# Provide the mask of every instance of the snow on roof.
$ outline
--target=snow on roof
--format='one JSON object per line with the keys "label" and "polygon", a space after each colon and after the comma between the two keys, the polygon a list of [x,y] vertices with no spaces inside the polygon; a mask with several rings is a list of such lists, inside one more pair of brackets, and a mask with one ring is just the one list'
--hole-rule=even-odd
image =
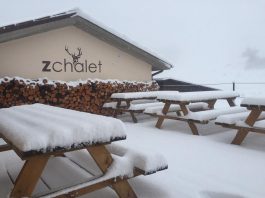
{"label": "snow on roof", "polygon": [[31,105],[16,106],[9,108],[0,109],[0,130],[3,136],[4,136],[14,145],[23,152],[32,151],[32,150],[44,152],[52,150],[57,147],[69,148],[72,146],[78,145],[82,143],[108,142],[115,139],[123,139],[126,137],[124,124],[120,120],[113,118],[66,109],[40,104],[35,104]]}

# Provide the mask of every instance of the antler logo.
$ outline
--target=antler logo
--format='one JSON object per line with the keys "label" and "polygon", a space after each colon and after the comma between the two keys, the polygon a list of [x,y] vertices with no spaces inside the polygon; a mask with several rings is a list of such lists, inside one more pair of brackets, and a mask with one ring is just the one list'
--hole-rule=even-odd
{"label": "antler logo", "polygon": [[70,53],[67,46],[65,46],[65,51],[72,57],[73,61],[73,65],[75,65],[80,61],[78,61],[82,54],[81,48],[77,48],[78,52],[78,53],[76,56],[75,53]]}

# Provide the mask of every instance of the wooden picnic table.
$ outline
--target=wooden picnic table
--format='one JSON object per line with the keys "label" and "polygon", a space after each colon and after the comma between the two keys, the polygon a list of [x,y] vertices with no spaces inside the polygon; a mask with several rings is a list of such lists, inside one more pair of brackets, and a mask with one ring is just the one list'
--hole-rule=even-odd
{"label": "wooden picnic table", "polygon": [[[93,158],[103,174],[107,172],[113,161],[112,156],[105,146],[114,141],[122,140],[126,138],[123,125],[119,120],[70,110],[38,104],[7,108],[5,109],[0,109],[0,137],[4,139],[7,144],[0,147],[0,152],[8,150],[13,150],[21,159],[25,161],[24,165],[15,181],[13,189],[10,195],[12,197],[31,197],[34,189],[49,159],[54,156],[63,156],[68,152],[77,150],[86,149]],[[73,197],[80,196],[89,192],[108,186],[112,187],[119,197],[137,197],[130,185],[127,181],[128,177],[122,178],[118,177],[108,179],[95,184],[70,191],[65,191],[68,193],[59,195],[58,197]],[[104,135],[96,135],[101,131],[95,131],[95,129],[104,130]],[[87,125],[86,122],[94,123],[94,127]],[[143,173],[135,171],[134,177]],[[98,119],[101,125],[95,125]],[[65,122],[65,126],[61,125]]]}
{"label": "wooden picnic table", "polygon": [[[158,119],[156,125],[157,128],[161,128],[162,125],[165,119],[170,119],[183,121],[187,122],[191,130],[194,135],[199,135],[198,130],[195,123],[207,124],[210,120],[210,118],[205,119],[201,120],[197,120],[196,118],[189,117],[190,112],[192,112],[192,110],[188,108],[191,103],[196,103],[203,102],[208,104],[208,108],[196,109],[196,114],[200,114],[198,113],[213,110],[217,100],[226,100],[231,108],[232,107],[236,106],[234,102],[235,98],[239,96],[236,92],[221,91],[201,91],[197,92],[187,92],[177,93],[173,95],[169,94],[161,95],[157,99],[165,104],[162,110],[162,115],[158,115]],[[178,114],[174,116],[170,115],[167,115],[172,104],[176,104],[180,106],[180,111],[176,112]]]}
{"label": "wooden picnic table", "polygon": [[[143,105],[142,108],[134,109],[130,108],[133,103],[140,104],[148,103],[151,104],[151,102],[154,106],[158,104],[158,102],[156,100],[158,95],[160,95],[162,93],[169,93],[167,92],[177,93],[177,91],[151,91],[149,92],[129,92],[117,93],[113,93],[111,96],[111,100],[115,102],[115,105],[111,107],[114,111],[113,112],[113,117],[117,117],[117,115],[119,111],[123,112],[127,112],[130,113],[131,116],[134,123],[137,123],[138,121],[135,115],[135,113],[143,113],[144,109]],[[151,105],[146,105],[149,106]]]}

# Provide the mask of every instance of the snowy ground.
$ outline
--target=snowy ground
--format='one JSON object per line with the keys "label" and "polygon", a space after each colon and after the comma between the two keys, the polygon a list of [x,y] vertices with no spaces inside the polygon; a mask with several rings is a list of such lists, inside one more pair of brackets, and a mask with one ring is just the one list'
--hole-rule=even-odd
{"label": "snowy ground", "polygon": [[[140,176],[130,180],[130,182],[137,195],[144,198],[190,198],[244,198],[248,197],[253,198],[261,198],[265,197],[265,173],[264,169],[265,165],[265,136],[258,134],[250,134],[241,146],[231,145],[230,143],[235,135],[235,131],[225,129],[213,124],[203,125],[198,126],[201,136],[196,136],[192,135],[186,123],[177,121],[169,120],[164,122],[162,129],[158,129],[154,127],[156,120],[147,116],[141,116],[139,123],[135,124],[131,122],[129,117],[123,117],[127,127],[127,140],[119,143],[134,148],[151,149],[155,152],[163,153],[167,160],[169,165],[168,169],[149,176]],[[117,197],[111,190],[107,188],[82,197],[90,198],[99,197]],[[9,159],[12,154],[9,152],[4,152],[0,154],[0,163]]]}

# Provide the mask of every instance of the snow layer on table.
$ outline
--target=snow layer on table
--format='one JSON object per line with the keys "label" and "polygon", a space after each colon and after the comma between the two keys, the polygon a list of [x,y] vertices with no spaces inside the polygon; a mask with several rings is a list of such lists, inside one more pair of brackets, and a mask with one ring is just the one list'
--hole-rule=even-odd
{"label": "snow layer on table", "polygon": [[241,105],[258,105],[265,106],[265,97],[246,97],[248,98],[244,98],[241,103]]}
{"label": "snow layer on table", "polygon": [[165,168],[168,166],[167,162],[165,158],[162,154],[152,151],[153,150],[134,148],[135,149],[129,148],[128,148],[119,144],[113,143],[109,145],[108,144],[107,148],[111,153],[125,158],[129,160],[133,165],[133,166],[145,171],[145,174],[153,173]]}
{"label": "snow layer on table", "polygon": [[179,93],[178,91],[152,91],[148,92],[129,92],[117,93],[113,93],[111,96],[111,98],[115,98],[128,99],[145,98],[150,97],[158,97],[162,95],[168,94],[172,94]]}
{"label": "snow layer on table", "polygon": [[[129,103],[132,105],[134,105],[146,103],[154,103],[158,101],[156,100],[134,100]],[[104,103],[103,107],[106,108],[111,108],[115,109],[117,106],[117,102],[107,102],[109,103]],[[127,105],[125,101],[121,101],[121,105],[119,106],[123,107],[126,107]]]}
{"label": "snow layer on table", "polygon": [[[117,102],[107,102],[109,103],[104,103],[103,108],[116,108],[117,106]],[[120,106],[123,107],[127,106],[126,102],[124,101],[122,101]]]}
{"label": "snow layer on table", "polygon": [[131,110],[143,110],[149,107],[163,107],[164,105],[164,103],[160,102],[155,102],[153,103],[136,104],[131,104],[129,108]]}
{"label": "snow layer on table", "polygon": [[190,112],[185,116],[184,117],[189,119],[202,121],[215,119],[216,118],[221,115],[226,114],[230,114],[242,112],[247,111],[246,108],[242,107],[227,107],[229,108],[217,109],[209,110],[197,112]]}
{"label": "snow layer on table", "polygon": [[[235,124],[239,121],[244,121],[248,116],[250,112],[251,111],[246,111],[248,112],[244,112],[232,114],[218,116],[216,120],[215,121],[215,122],[227,124]],[[260,114],[259,119],[264,119],[265,117],[265,113],[261,113],[261,116]]]}
{"label": "snow layer on table", "polygon": [[237,97],[240,95],[236,92],[230,91],[202,91],[198,92],[185,92],[173,94],[171,93],[167,93],[163,95],[160,95],[156,98],[159,99],[163,99],[175,101],[199,101],[217,99],[231,97]]}
{"label": "snow layer on table", "polygon": [[108,142],[112,139],[117,138],[126,137],[124,124],[120,120],[113,118],[66,109],[40,104],[36,104],[32,105],[25,105],[8,108],[0,109],[0,130],[2,134],[18,148],[22,151],[39,150],[43,152],[48,149],[51,150],[56,147],[68,147],[80,144],[81,143],[104,142]]}
{"label": "snow layer on table", "polygon": [[[164,106],[164,102],[162,106],[153,107],[149,107],[145,109],[144,113],[155,114],[159,115],[163,115],[162,110]],[[193,110],[201,108],[202,109],[206,109],[208,108],[208,104],[203,102],[199,102],[197,103],[192,103],[188,105],[189,110]],[[169,110],[169,112],[175,112],[180,110],[180,106],[176,104],[171,104]]]}
{"label": "snow layer on table", "polygon": [[[264,128],[265,131],[265,120],[259,120],[261,121],[256,121],[254,125],[252,126],[255,127],[260,128]],[[241,126],[244,127],[251,127],[243,121],[237,121],[236,124],[236,126],[240,126],[239,127]]]}

